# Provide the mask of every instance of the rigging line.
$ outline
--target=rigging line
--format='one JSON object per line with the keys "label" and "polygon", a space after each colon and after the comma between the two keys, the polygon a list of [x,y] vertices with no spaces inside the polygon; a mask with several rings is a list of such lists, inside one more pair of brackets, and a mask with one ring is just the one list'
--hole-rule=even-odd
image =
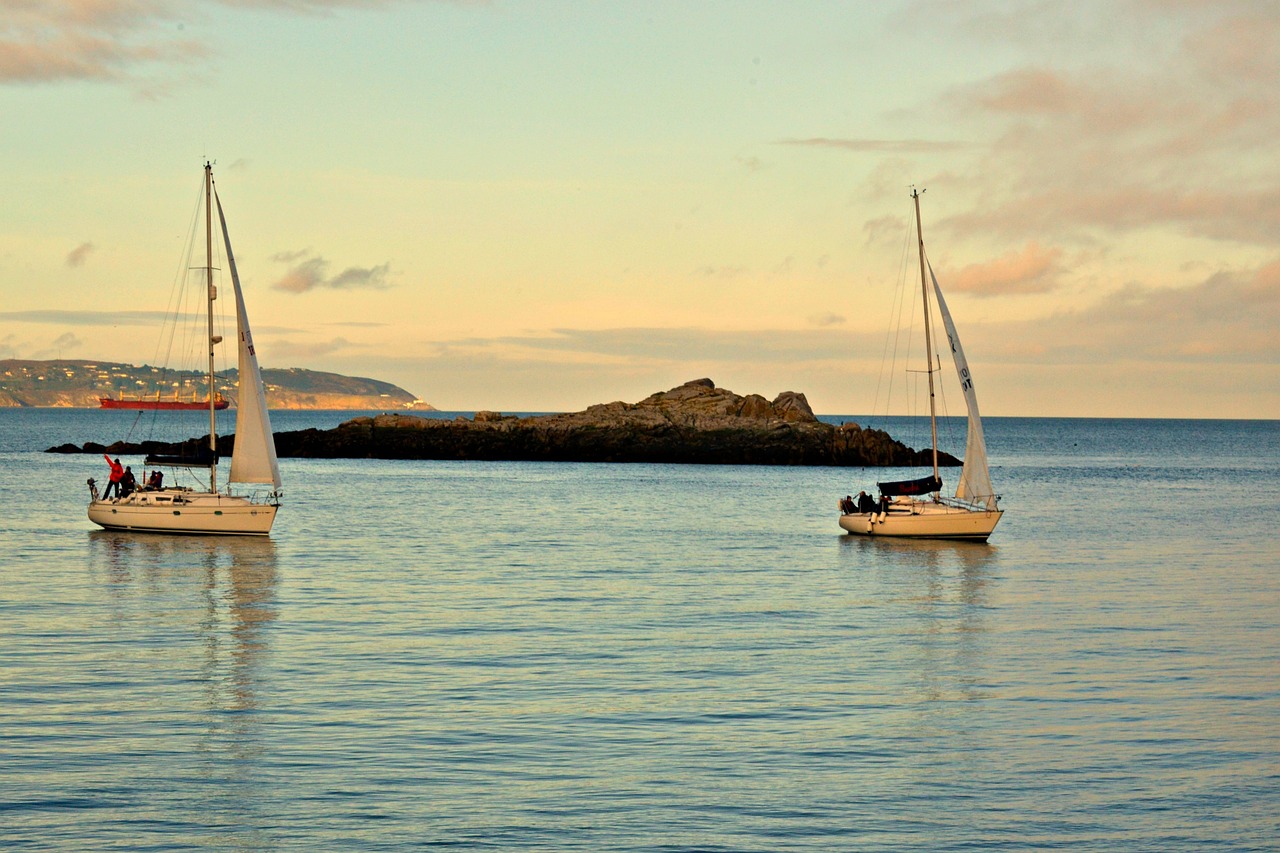
{"label": "rigging line", "polygon": [[132,441],[132,437],[139,424],[141,418],[144,413],[143,410],[139,410],[136,415],[132,425],[127,429],[124,441],[127,443]]}
{"label": "rigging line", "polygon": [[[946,399],[946,388],[948,383],[941,381],[943,374],[940,351],[936,347],[933,356],[935,363],[934,368],[938,374],[940,380],[937,384],[937,389],[940,406],[941,429],[948,440],[950,446],[956,446],[957,427],[952,423]],[[926,249],[925,254],[926,263],[931,279],[936,278]],[[938,322],[935,328],[944,328],[939,315]],[[940,344],[941,334],[935,337],[935,344]],[[934,311],[938,310],[935,305]]]}
{"label": "rigging line", "polygon": [[[214,240],[215,258],[218,264],[216,271],[216,284],[218,291],[218,299],[220,303],[225,299],[226,281],[225,271],[228,267],[222,241]],[[230,347],[224,345],[215,350],[218,364],[221,368],[215,372],[215,379],[217,384],[230,381]],[[228,336],[229,325],[227,311],[219,306],[214,313],[215,331],[222,337],[224,342],[234,340],[234,335]],[[214,181],[214,193],[217,200],[216,181]]]}
{"label": "rigging line", "polygon": [[[913,352],[917,302],[914,298],[914,283],[909,288],[906,284],[906,275],[904,272],[904,294],[901,308],[905,310],[907,304],[910,303],[910,317],[905,324],[906,336],[905,352],[903,356],[903,363],[910,364]],[[914,377],[912,383],[915,387],[907,391],[907,415],[913,418],[916,414],[916,399],[919,395],[919,389],[918,377]],[[898,336],[902,337],[904,325],[901,310],[898,321]],[[895,348],[895,365],[897,362],[897,348]],[[907,231],[910,238],[910,224]]]}
{"label": "rigging line", "polygon": [[[196,230],[200,215],[202,184],[197,192],[188,226],[185,245],[179,259],[178,267],[175,271],[168,301],[166,305],[165,318],[159,333],[155,357],[160,369],[160,384],[172,388],[171,374],[181,374],[182,364],[174,365],[174,346],[185,309],[184,300]],[[162,416],[160,410],[150,410],[150,433],[153,437]],[[162,348],[164,352],[163,357],[159,356]],[[183,388],[179,384],[179,395]]]}
{"label": "rigging line", "polygon": [[[904,299],[906,271],[908,263],[911,231],[909,225],[905,231],[901,250],[894,297],[891,302],[881,363],[873,405],[871,413],[872,417],[881,414],[880,403],[881,388],[887,378],[887,385],[883,413],[886,417],[890,411],[895,373],[894,366],[897,362],[897,340],[895,330],[900,329],[902,305]],[[889,356],[891,342],[893,346],[893,357]]]}
{"label": "rigging line", "polygon": [[[179,261],[179,267],[175,272],[174,279],[166,309],[166,317],[165,324],[162,328],[161,343],[165,342],[163,332],[168,331],[168,338],[162,363],[166,369],[171,365],[174,337],[183,307],[183,297],[186,290],[185,286],[189,271],[192,248],[195,239],[196,229],[200,214],[201,191],[197,192],[187,232],[187,241]],[[157,345],[157,358],[160,350]]]}

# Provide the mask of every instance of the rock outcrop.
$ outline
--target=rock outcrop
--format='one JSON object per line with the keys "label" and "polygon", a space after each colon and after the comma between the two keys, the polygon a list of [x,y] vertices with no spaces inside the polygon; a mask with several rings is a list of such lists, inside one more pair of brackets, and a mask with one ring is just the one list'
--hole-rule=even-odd
{"label": "rock outcrop", "polygon": [[[276,433],[277,452],[281,457],[510,460],[848,466],[911,466],[931,464],[929,452],[912,450],[884,432],[848,423],[838,426],[817,420],[803,393],[783,392],[771,402],[759,395],[740,396],[717,386],[709,379],[698,379],[632,404],[617,402],[595,405],[581,412],[520,418],[491,411],[478,411],[473,418],[437,419],[398,413],[352,419],[331,430],[307,430]],[[146,452],[181,452],[183,445],[168,446],[150,445],[65,445],[50,452],[105,452],[113,455]],[[219,440],[219,454],[228,455],[234,446],[232,436]],[[954,457],[940,453],[942,464],[959,465]],[[200,440],[192,439],[184,445],[195,449]]]}

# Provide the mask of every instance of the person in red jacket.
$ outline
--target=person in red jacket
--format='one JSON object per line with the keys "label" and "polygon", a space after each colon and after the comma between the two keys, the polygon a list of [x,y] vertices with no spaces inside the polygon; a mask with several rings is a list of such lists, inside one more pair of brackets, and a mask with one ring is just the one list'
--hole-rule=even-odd
{"label": "person in red jacket", "polygon": [[108,483],[102,497],[102,500],[108,500],[114,488],[117,497],[122,496],[120,492],[120,482],[124,474],[124,468],[118,459],[113,461],[110,457],[104,454],[104,457],[108,463],[111,469]]}

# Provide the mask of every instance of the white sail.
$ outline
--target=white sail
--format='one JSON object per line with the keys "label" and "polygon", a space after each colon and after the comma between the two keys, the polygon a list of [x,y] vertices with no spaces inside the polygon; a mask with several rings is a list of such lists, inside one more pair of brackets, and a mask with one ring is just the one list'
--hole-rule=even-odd
{"label": "white sail", "polygon": [[248,483],[270,483],[278,491],[282,485],[264,389],[253,343],[240,283],[221,205],[215,194],[230,274],[234,290],[237,314],[239,391],[237,405],[236,436],[229,479],[233,482]]}
{"label": "white sail", "polygon": [[960,383],[965,397],[968,415],[968,429],[964,462],[956,494],[957,498],[975,503],[980,503],[992,510],[996,509],[996,498],[990,477],[981,417],[979,412],[973,380],[956,330],[939,285],[930,263],[929,272],[939,311],[943,320]]}

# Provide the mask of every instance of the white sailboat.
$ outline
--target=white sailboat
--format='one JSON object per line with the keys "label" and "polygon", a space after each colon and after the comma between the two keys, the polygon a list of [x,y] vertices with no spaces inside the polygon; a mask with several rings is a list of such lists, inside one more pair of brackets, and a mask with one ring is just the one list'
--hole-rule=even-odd
{"label": "white sailboat", "polygon": [[[878,483],[881,499],[873,510],[864,512],[841,501],[840,526],[850,534],[906,538],[959,539],[985,542],[1003,515],[991,482],[981,418],[972,376],[950,313],[937,280],[925,256],[920,213],[919,192],[913,189],[912,194],[915,209],[923,302],[933,459],[933,476],[914,480]],[[930,282],[949,342],[957,373],[966,402],[968,427],[963,467],[954,497],[943,497],[938,461],[932,332],[929,306]]]}
{"label": "white sailboat", "polygon": [[[263,385],[223,211],[214,186],[211,164],[205,163],[204,190],[206,237],[206,285],[210,443],[197,458],[148,456],[145,465],[185,469],[208,469],[208,489],[175,486],[139,489],[123,498],[102,499],[91,479],[88,518],[107,529],[193,534],[268,535],[280,504],[281,479]],[[218,296],[214,281],[212,211],[216,204],[235,299],[238,349],[237,425],[227,490],[218,490],[217,471],[214,347],[223,340],[214,333],[214,302]],[[270,491],[264,495],[237,495],[230,492],[230,483],[270,485]]]}

